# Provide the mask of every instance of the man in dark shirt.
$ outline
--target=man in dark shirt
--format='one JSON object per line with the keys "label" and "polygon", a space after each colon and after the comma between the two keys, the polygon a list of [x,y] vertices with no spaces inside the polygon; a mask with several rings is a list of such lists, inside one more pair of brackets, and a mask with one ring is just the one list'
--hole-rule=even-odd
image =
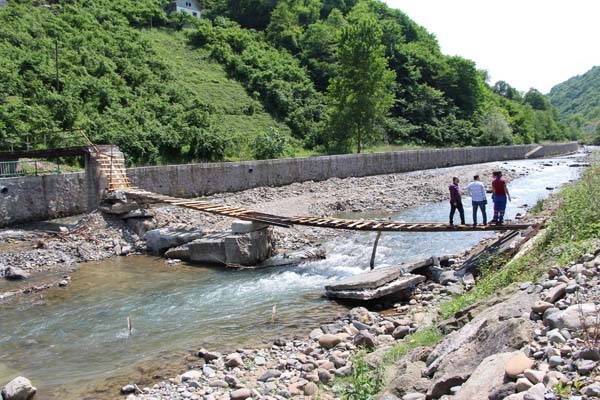
{"label": "man in dark shirt", "polygon": [[459,181],[459,177],[453,177],[453,183],[449,185],[450,199],[451,210],[450,211],[449,220],[451,227],[453,224],[453,220],[456,209],[459,211],[461,222],[464,226],[465,222],[464,211],[462,203],[460,190],[458,185]]}

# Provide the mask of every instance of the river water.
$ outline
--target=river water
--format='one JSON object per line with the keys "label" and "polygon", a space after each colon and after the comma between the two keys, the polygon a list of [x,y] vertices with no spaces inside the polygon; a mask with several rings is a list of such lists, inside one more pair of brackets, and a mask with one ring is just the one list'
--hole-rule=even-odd
{"label": "river water", "polygon": [[[327,259],[286,268],[236,271],[190,265],[167,266],[162,259],[146,256],[123,257],[82,265],[72,275],[72,282],[68,287],[52,289],[38,295],[0,304],[0,385],[19,375],[27,376],[38,388],[38,399],[54,399],[85,398],[113,398],[115,392],[90,394],[91,388],[103,385],[121,385],[157,374],[166,377],[177,372],[165,366],[183,358],[186,352],[203,347],[221,352],[268,343],[278,336],[303,335],[347,309],[322,297],[324,285],[368,268],[375,233],[340,234],[322,245],[328,255]],[[378,247],[376,267],[396,264],[429,256],[459,253],[494,233],[470,232],[450,233],[383,233]],[[528,168],[531,173],[510,183],[509,188],[514,201],[507,208],[507,218],[511,219],[549,194],[548,187],[557,188],[563,183],[576,179],[579,169],[568,167],[571,157],[547,160],[527,160],[493,164],[504,170]],[[415,207],[390,216],[393,220],[416,221],[447,221],[449,208],[447,201]],[[464,201],[467,222],[471,221],[470,200]],[[133,329],[130,334],[127,328],[127,317],[131,318]],[[492,204],[488,203],[488,220],[492,215]],[[385,215],[351,215],[366,218]],[[273,320],[273,305],[277,310]]]}

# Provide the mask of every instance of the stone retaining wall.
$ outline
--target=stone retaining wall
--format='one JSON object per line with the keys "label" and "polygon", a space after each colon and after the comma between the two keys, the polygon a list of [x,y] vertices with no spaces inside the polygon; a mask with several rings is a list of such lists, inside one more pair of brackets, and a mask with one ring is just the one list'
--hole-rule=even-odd
{"label": "stone retaining wall", "polygon": [[[430,150],[420,150],[384,153],[341,155],[303,158],[223,163],[211,163],[132,168],[126,172],[136,186],[154,192],[179,197],[189,197],[222,192],[233,192],[261,186],[278,186],[310,180],[319,181],[334,177],[367,176],[504,160],[521,159],[528,157],[545,157],[576,152],[578,147],[576,143],[561,144],[490,147],[476,147]],[[92,163],[87,163],[86,173],[67,174],[32,177],[0,178],[0,226],[29,221],[44,220],[86,212],[96,207],[97,195],[101,190]]]}
{"label": "stone retaining wall", "polygon": [[419,150],[383,153],[339,155],[317,157],[222,163],[208,163],[136,168],[127,169],[128,175],[135,185],[150,191],[177,197],[192,197],[222,192],[233,192],[261,186],[278,186],[311,180],[320,181],[335,177],[366,176],[479,163],[527,158],[527,154],[534,151],[530,156],[537,158],[570,153],[577,151],[578,147],[576,143],[540,145],[489,147],[475,147],[429,150]]}

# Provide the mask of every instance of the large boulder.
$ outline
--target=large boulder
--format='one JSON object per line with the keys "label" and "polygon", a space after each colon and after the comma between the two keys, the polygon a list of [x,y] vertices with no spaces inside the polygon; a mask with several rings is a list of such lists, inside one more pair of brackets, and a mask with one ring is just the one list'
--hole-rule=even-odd
{"label": "large boulder", "polygon": [[474,318],[459,330],[452,332],[432,351],[427,360],[426,375],[432,377],[432,384],[428,392],[428,397],[437,398],[449,393],[451,387],[460,385],[467,381],[479,365],[486,357],[499,353],[516,351],[531,340],[533,336],[533,324],[527,316],[535,300],[534,295],[522,293],[501,303],[497,304]]}
{"label": "large boulder", "polygon": [[5,400],[28,400],[32,398],[35,394],[37,390],[32,384],[29,379],[19,376],[11,381],[5,386],[3,388],[1,392],[2,398]]}
{"label": "large boulder", "polygon": [[161,254],[170,248],[179,246],[197,239],[203,236],[202,230],[180,229],[170,227],[168,228],[164,228],[152,230],[145,233],[144,237],[148,251],[157,254]]}

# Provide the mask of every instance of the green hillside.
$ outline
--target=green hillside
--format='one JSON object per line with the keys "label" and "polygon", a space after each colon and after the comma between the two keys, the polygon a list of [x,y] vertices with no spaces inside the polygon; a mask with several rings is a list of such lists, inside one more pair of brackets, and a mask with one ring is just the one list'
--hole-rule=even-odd
{"label": "green hillside", "polygon": [[166,0],[141,0],[133,2],[66,0],[10,0],[0,13],[0,150],[69,145],[70,141],[47,132],[83,128],[95,143],[113,143],[121,147],[130,162],[137,164],[278,157],[288,155],[352,152],[392,146],[457,146],[508,144],[577,138],[578,130],[561,122],[547,97],[533,89],[523,95],[504,82],[492,85],[471,60],[442,54],[435,37],[398,10],[391,9],[378,0],[337,2],[330,0],[300,0],[239,2],[235,0],[213,0],[205,3],[201,21],[186,14],[166,14]]}
{"label": "green hillside", "polygon": [[572,126],[582,129],[590,135],[595,136],[600,144],[600,66],[596,66],[582,75],[573,77],[568,80],[553,87],[549,94],[549,98],[552,104],[556,107],[560,114],[561,118],[568,122]]}

